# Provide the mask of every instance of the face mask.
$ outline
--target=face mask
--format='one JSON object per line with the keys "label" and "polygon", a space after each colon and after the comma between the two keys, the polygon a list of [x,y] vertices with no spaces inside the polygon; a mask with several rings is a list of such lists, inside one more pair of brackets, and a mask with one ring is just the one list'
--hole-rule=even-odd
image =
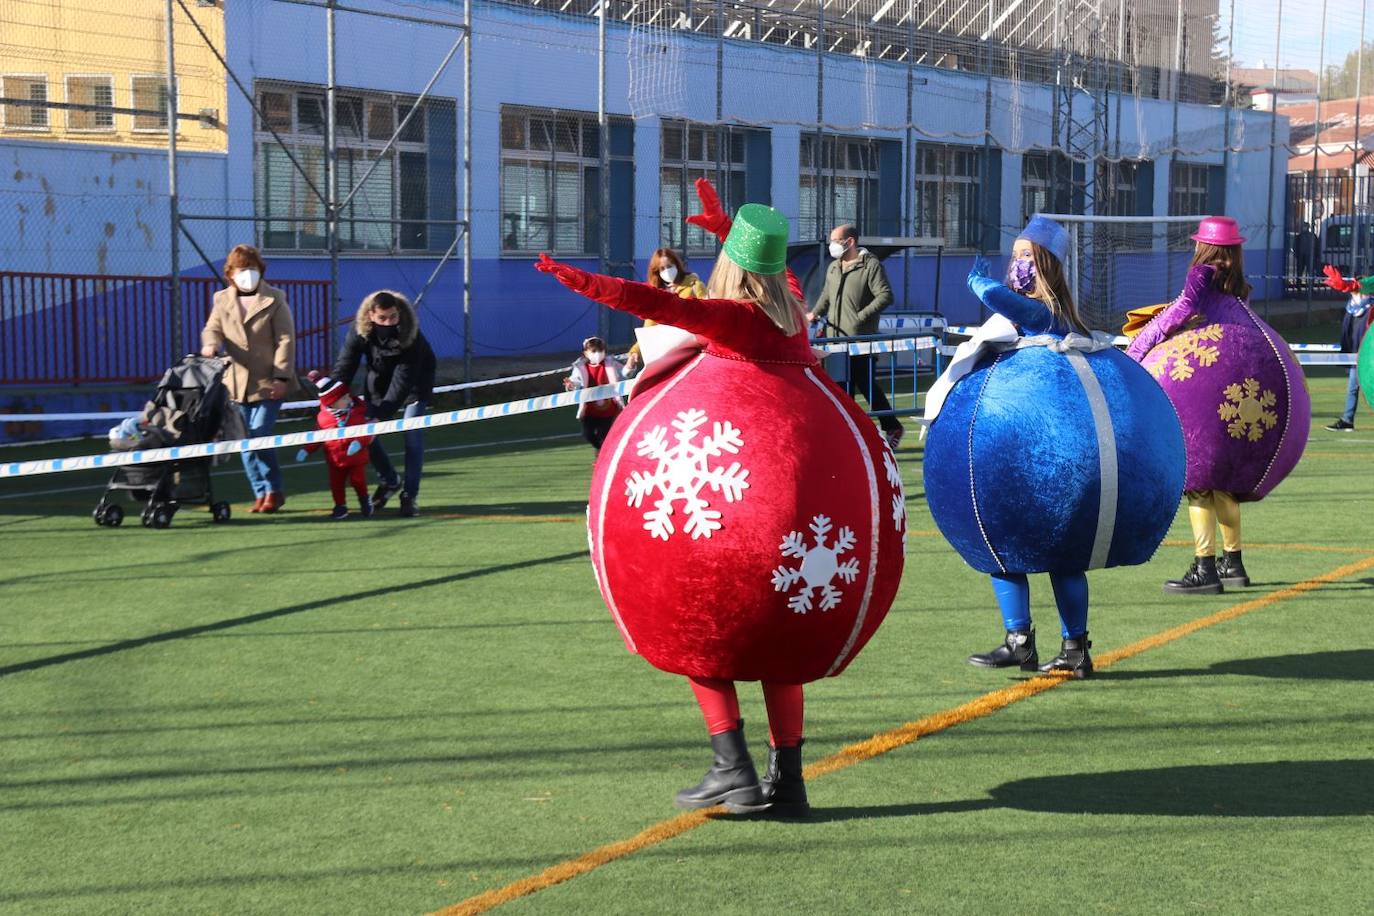
{"label": "face mask", "polygon": [[1014,260],[1008,273],[1009,285],[1018,292],[1025,293],[1033,289],[1035,284],[1036,273],[1033,259],[1027,258]]}
{"label": "face mask", "polygon": [[586,358],[591,365],[599,365],[604,361],[605,353],[601,351],[595,351],[586,354]]}
{"label": "face mask", "polygon": [[845,253],[847,249],[845,244],[841,242],[831,241],[828,248],[830,256],[834,259],[840,259]]}
{"label": "face mask", "polygon": [[672,285],[675,281],[678,275],[678,269],[674,266],[670,265],[661,269],[659,272],[661,279],[667,284]]}
{"label": "face mask", "polygon": [[257,288],[261,279],[261,273],[253,269],[242,269],[235,272],[233,276],[234,283],[239,290],[243,292],[250,292]]}
{"label": "face mask", "polygon": [[380,342],[390,342],[398,339],[399,333],[399,326],[393,326],[374,325],[373,332],[376,338]]}

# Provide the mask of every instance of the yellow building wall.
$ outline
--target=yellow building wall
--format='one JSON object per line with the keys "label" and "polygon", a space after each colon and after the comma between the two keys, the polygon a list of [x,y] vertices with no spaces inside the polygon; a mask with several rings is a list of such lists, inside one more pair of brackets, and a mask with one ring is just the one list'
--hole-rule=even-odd
{"label": "yellow building wall", "polygon": [[[31,78],[43,77],[49,102],[90,102],[91,86],[110,81],[114,106],[124,108],[157,107],[157,81],[142,81],[145,90],[135,102],[135,77],[164,77],[166,70],[164,3],[159,0],[0,0],[0,87],[7,98],[29,88]],[[180,6],[174,3],[175,60],[181,113],[211,109],[216,122],[209,127],[196,120],[179,119],[177,136],[180,150],[225,152],[227,148],[226,113],[226,74]],[[136,129],[134,114],[113,114],[111,125],[93,124],[93,116],[59,109],[47,109],[47,126],[34,128],[21,106],[4,106],[0,112],[0,137],[164,149],[168,141],[165,125]],[[204,5],[196,0],[188,0],[187,7],[218,50],[224,51],[223,0]]]}

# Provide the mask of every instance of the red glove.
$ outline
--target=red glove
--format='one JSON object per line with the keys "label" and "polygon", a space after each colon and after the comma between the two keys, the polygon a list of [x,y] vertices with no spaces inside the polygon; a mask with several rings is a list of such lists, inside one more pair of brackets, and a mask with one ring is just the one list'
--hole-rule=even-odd
{"label": "red glove", "polygon": [[718,194],[709,180],[703,177],[695,180],[695,186],[702,208],[702,213],[687,217],[686,222],[697,226],[714,235],[723,243],[732,228],[732,219],[723,209]]}
{"label": "red glove", "polygon": [[586,297],[614,307],[621,302],[624,280],[592,273],[553,260],[546,254],[542,253],[534,266],[539,271],[552,274],[561,283],[569,289]]}
{"label": "red glove", "polygon": [[1344,279],[1336,268],[1330,265],[1325,265],[1322,270],[1326,277],[1325,285],[1335,290],[1346,293],[1358,292],[1361,284],[1355,279]]}

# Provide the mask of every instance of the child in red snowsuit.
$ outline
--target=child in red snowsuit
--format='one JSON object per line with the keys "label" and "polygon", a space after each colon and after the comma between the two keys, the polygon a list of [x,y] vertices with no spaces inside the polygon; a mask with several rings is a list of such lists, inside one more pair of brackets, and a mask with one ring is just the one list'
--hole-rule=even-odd
{"label": "child in red snowsuit", "polygon": [[[369,462],[367,447],[374,437],[369,436],[346,440],[335,440],[308,444],[297,453],[297,461],[303,461],[311,453],[324,447],[331,489],[335,504],[330,519],[341,520],[348,517],[345,484],[351,484],[358,497],[360,512],[365,519],[373,516],[373,505],[368,491],[366,468]],[[366,423],[366,407],[362,398],[353,399],[347,386],[340,381],[312,373],[311,377],[319,391],[320,409],[316,417],[319,430],[329,430]]]}

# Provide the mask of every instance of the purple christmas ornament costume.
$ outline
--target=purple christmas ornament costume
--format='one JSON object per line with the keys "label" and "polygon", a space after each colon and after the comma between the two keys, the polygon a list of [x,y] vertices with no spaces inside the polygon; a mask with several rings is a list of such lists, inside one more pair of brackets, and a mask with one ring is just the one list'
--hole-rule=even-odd
{"label": "purple christmas ornament costume", "polygon": [[1287,343],[1240,299],[1212,287],[1215,267],[1201,265],[1191,268],[1180,298],[1159,313],[1134,339],[1126,352],[1155,376],[1178,411],[1187,450],[1186,490],[1195,491],[1216,489],[1231,492],[1239,502],[1263,499],[1296,465],[1305,446],[1310,425],[1310,399],[1303,374]]}

